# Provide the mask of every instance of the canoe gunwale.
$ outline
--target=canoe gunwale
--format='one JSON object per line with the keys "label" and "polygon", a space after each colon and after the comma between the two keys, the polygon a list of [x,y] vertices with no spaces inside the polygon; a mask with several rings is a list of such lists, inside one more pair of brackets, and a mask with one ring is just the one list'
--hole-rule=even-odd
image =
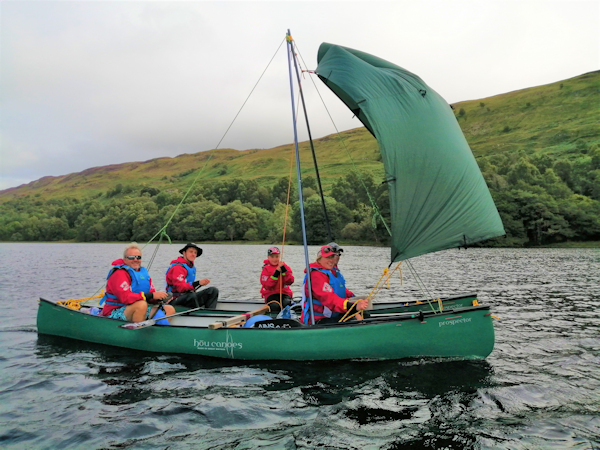
{"label": "canoe gunwale", "polygon": [[[280,331],[301,330],[332,329],[374,325],[423,319],[448,315],[454,315],[466,312],[481,311],[489,311],[490,307],[486,305],[480,305],[466,308],[447,309],[441,312],[437,311],[394,313],[380,315],[359,321],[350,321],[339,323],[329,323],[310,325],[301,324],[297,327],[285,328],[273,328],[269,327],[261,328],[251,327],[247,328],[241,327],[225,327],[216,329],[212,331],[225,330],[276,330]],[[53,306],[62,308],[72,313],[80,314],[84,316],[110,320],[120,324],[125,323],[121,320],[103,316],[91,315],[85,311],[72,309],[68,307],[40,297],[40,302],[45,302]],[[214,321],[219,318],[231,318],[236,314],[204,314],[200,311],[193,311],[186,317],[193,318],[209,318]],[[186,325],[169,324],[168,328],[195,329],[208,329],[208,326],[196,325],[192,326]],[[138,332],[138,330],[127,330],[131,332]],[[166,325],[154,325],[161,327],[166,327]]]}

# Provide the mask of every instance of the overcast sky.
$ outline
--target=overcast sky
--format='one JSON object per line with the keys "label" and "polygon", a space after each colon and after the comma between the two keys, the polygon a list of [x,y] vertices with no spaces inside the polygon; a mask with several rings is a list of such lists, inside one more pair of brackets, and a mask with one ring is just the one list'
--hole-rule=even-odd
{"label": "overcast sky", "polygon": [[[98,166],[214,149],[274,55],[272,63],[219,148],[268,148],[293,142],[287,61],[283,40],[288,27],[308,68],[316,68],[316,53],[321,42],[334,43],[374,54],[415,73],[450,103],[481,98],[558,81],[600,68],[600,1],[546,0],[409,0],[349,2],[291,1],[186,1],[0,1],[0,190],[51,175],[62,175]],[[308,77],[305,85],[313,138],[336,132]],[[317,78],[315,82],[340,131],[361,126]]]}

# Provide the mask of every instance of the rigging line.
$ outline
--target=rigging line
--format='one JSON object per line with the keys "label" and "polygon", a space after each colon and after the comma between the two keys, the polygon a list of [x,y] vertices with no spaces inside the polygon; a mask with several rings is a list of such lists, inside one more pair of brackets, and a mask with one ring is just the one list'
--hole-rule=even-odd
{"label": "rigging line", "polygon": [[301,164],[299,154],[299,149],[297,131],[297,126],[295,118],[294,104],[293,85],[291,62],[291,57],[292,47],[289,43],[293,40],[289,28],[286,36],[287,46],[288,68],[289,75],[290,95],[291,101],[294,137],[294,145],[296,160],[296,168],[298,184],[298,191],[302,237],[306,270],[307,275],[306,280],[306,285],[308,293],[308,302],[310,314],[310,320],[311,324],[315,325],[311,280],[309,262],[308,249],[305,218],[301,176]]}
{"label": "rigging line", "polygon": [[226,136],[230,129],[259,83],[271,64],[285,40],[284,38],[277,48],[271,59],[257,81],[246,99],[216,146],[210,153],[209,157],[194,179],[192,183],[175,209],[169,218],[167,222],[142,248],[144,248],[158,236],[166,236],[170,243],[170,238],[166,233],[166,229],[176,214],[183,203],[187,198],[196,182],[197,182],[200,176],[204,171],[212,157],[214,153],[218,148]]}
{"label": "rigging line", "polygon": [[405,262],[409,268],[409,269],[415,278],[415,281],[424,299],[429,305],[432,309],[435,313],[435,309],[430,299],[434,298],[433,296],[421,279],[416,270],[408,259],[403,262]]}
{"label": "rigging line", "polygon": [[[296,51],[293,54],[294,65],[297,78],[299,92],[301,100],[306,123],[312,156],[322,205],[329,241],[333,243],[333,236],[331,230],[330,223],[327,211],[320,175],[319,173],[314,144],[312,137],[303,91],[302,84],[298,67],[298,63],[296,55]],[[294,40],[292,45],[297,51],[297,45]]]}
{"label": "rigging line", "polygon": [[[316,84],[312,78],[310,78],[313,84],[334,127],[336,131],[336,136],[341,143],[349,157],[351,162],[355,169],[358,178],[366,192],[374,211],[374,217],[378,216],[385,227],[389,235],[391,236],[391,231],[386,221],[382,215],[375,201],[369,191],[360,174],[360,172],[354,161],[344,140],[341,136],[340,132],[337,127],[332,116],[325,103]],[[300,57],[305,65],[306,65],[298,49]],[[311,74],[317,74],[313,71],[306,71]]]}
{"label": "rigging line", "polygon": [[[284,222],[281,251],[281,261],[284,262],[284,253],[286,232],[288,217],[289,203],[291,188],[291,183],[293,167],[293,159],[294,154],[291,151],[290,158],[290,170],[288,178],[288,186],[286,202],[286,206],[284,218]],[[282,300],[283,292],[283,275],[282,273],[279,279],[280,291],[279,305],[282,312],[283,308],[283,298]]]}
{"label": "rigging line", "polygon": [[284,38],[273,55],[273,56],[269,62],[248,96],[242,105],[229,126],[225,132],[223,136],[215,148],[218,148],[221,143],[226,136],[229,130],[233,125],[233,124],[239,115],[252,94],[268,69],[273,60],[279,51],[280,47],[284,43],[286,39]]}

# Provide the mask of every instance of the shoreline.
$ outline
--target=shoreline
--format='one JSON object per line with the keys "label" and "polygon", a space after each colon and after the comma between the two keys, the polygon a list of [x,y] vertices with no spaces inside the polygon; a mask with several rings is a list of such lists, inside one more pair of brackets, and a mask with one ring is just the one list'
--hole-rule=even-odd
{"label": "shoreline", "polygon": [[[523,246],[519,247],[511,246],[483,246],[485,245],[468,247],[468,249],[477,248],[487,248],[491,249],[496,248],[500,249],[504,248],[521,249],[540,249],[545,248],[550,249],[561,248],[559,249],[584,248],[596,248],[600,249],[600,241],[569,241],[561,243],[551,244],[536,246]],[[48,244],[126,244],[132,241],[99,241],[87,242],[71,240],[62,240],[60,241],[0,241],[0,244],[21,244],[25,243],[29,244],[33,243]],[[198,245],[281,245],[281,243],[275,243],[264,241],[195,241]],[[352,246],[389,247],[380,243],[366,242],[355,242],[341,241],[341,245]],[[285,245],[303,245],[300,242],[290,241]],[[171,244],[184,244],[188,241],[172,241]],[[137,242],[141,245],[148,245],[153,243],[145,243]],[[308,244],[312,246],[324,245],[322,244]],[[160,245],[169,244],[168,242],[164,242]]]}

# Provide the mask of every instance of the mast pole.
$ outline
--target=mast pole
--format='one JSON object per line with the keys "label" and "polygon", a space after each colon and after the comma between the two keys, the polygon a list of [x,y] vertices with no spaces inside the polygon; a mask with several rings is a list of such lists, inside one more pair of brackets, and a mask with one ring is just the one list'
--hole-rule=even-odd
{"label": "mast pole", "polygon": [[310,272],[305,221],[302,189],[301,176],[301,172],[297,131],[294,96],[292,71],[291,62],[291,55],[293,52],[292,37],[289,29],[288,28],[286,39],[288,50],[288,63],[291,99],[294,139],[296,160],[298,184],[299,203],[301,219],[301,225],[305,257],[306,273],[306,281],[308,288],[308,296],[311,324],[315,324],[313,308],[312,290]]}
{"label": "mast pole", "polygon": [[310,128],[302,86],[301,79],[299,72],[296,55],[293,52],[293,59],[295,71],[297,78],[299,91],[304,114],[308,133],[309,139],[316,175],[325,220],[329,241],[329,242],[333,242],[333,236],[332,234],[323,192],[321,181],[319,173],[315,150]]}

